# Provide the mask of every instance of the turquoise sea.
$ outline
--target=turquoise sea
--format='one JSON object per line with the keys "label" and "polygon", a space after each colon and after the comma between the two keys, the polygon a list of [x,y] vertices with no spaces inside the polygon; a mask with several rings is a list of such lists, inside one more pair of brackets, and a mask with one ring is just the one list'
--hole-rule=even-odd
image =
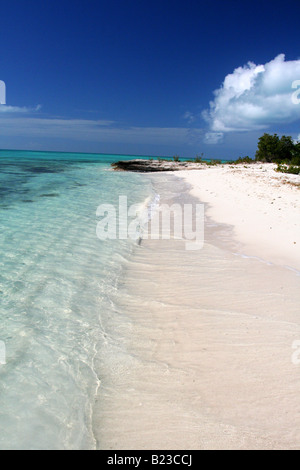
{"label": "turquoise sea", "polygon": [[[132,156],[11,151],[1,150],[0,158],[0,341],[6,347],[6,364],[0,364],[0,449],[93,449],[96,445],[92,429],[94,400],[101,384],[102,369],[95,366],[95,358],[101,349],[101,343],[107,340],[104,327],[114,314],[118,282],[136,242],[132,240],[118,240],[100,241],[96,235],[96,209],[101,203],[118,204],[118,195],[127,195],[129,204],[140,203],[155,196],[149,178],[140,175],[111,172],[110,164],[114,161]],[[110,357],[105,357],[100,362],[109,367]]]}

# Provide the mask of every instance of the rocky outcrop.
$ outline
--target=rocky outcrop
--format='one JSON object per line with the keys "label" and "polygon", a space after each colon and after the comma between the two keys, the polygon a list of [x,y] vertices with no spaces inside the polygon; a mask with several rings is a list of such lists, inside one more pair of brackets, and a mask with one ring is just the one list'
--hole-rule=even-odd
{"label": "rocky outcrop", "polygon": [[180,162],[160,160],[154,160],[134,159],[136,160],[123,161],[119,161],[112,164],[113,169],[117,171],[121,171],[144,172],[156,172],[177,171],[184,170],[201,169],[205,167],[202,163],[184,162]]}

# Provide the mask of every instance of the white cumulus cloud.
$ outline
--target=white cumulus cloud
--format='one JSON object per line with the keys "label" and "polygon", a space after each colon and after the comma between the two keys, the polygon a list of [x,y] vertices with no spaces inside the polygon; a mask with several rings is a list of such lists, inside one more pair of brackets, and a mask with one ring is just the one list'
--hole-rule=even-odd
{"label": "white cumulus cloud", "polygon": [[280,54],[273,60],[263,65],[257,65],[250,61],[247,65],[236,68],[233,73],[226,76],[221,87],[214,91],[215,98],[210,104],[210,109],[203,111],[203,117],[209,124],[210,130],[207,136],[207,140],[214,141],[213,133],[216,133],[216,141],[220,141],[220,133],[239,131],[248,131],[265,129],[275,124],[295,122],[300,119],[300,106],[295,99],[295,94],[298,93],[293,84],[300,79],[300,60],[286,61],[284,54]]}

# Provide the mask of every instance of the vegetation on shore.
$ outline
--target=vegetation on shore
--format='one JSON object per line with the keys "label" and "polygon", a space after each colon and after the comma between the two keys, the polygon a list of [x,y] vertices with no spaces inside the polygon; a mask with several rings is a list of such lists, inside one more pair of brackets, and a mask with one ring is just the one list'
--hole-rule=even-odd
{"label": "vegetation on shore", "polygon": [[277,134],[271,135],[266,133],[260,137],[258,144],[258,149],[255,156],[255,161],[273,163],[277,163],[277,171],[294,174],[300,174],[300,143],[294,143],[292,137],[283,135],[280,139]]}
{"label": "vegetation on shore", "polygon": [[[283,135],[280,139],[277,134],[272,135],[266,133],[259,138],[257,151],[254,159],[247,156],[239,158],[235,160],[229,160],[211,159],[205,158],[203,153],[192,159],[184,159],[181,161],[180,157],[176,153],[172,158],[168,157],[167,158],[159,157],[155,158],[151,157],[148,161],[161,164],[164,162],[170,163],[171,162],[179,163],[183,167],[185,162],[193,163],[197,163],[209,166],[214,166],[222,164],[226,164],[235,165],[242,164],[246,165],[256,163],[277,163],[276,171],[284,173],[288,173],[298,175],[300,174],[300,142],[294,142],[291,136],[287,136]],[[146,159],[143,163],[137,160],[132,162],[130,171],[163,171],[163,165],[150,165],[150,169],[146,170],[147,166]],[[124,162],[123,161],[112,164],[113,168],[118,169],[127,169],[128,165],[130,166],[130,162]],[[177,167],[177,164],[172,168],[174,172]],[[135,170],[132,169],[134,166]]]}
{"label": "vegetation on shore", "polygon": [[[276,171],[293,174],[300,174],[300,142],[294,143],[292,137],[283,135],[280,139],[277,134],[272,135],[266,133],[258,139],[258,148],[255,155],[255,159],[250,158],[249,156],[241,157],[235,160],[231,160],[225,163],[233,165],[242,164],[249,164],[258,162],[265,163],[275,163],[278,165]],[[211,166],[217,165],[223,162],[220,160],[210,160],[204,159],[204,155],[202,152],[201,156],[197,155],[194,159],[188,160],[189,162],[205,164]],[[172,159],[176,162],[180,161],[179,156],[175,155]]]}

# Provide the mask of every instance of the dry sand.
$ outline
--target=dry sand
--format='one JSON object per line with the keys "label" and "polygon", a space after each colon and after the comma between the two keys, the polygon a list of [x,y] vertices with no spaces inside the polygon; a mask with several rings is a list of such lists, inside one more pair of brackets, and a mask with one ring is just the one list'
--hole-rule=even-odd
{"label": "dry sand", "polygon": [[[121,296],[115,318],[110,325],[112,337],[118,330],[119,340],[114,345],[115,364],[111,364],[107,379],[103,381],[96,407],[95,433],[99,449],[300,449],[300,366],[292,363],[293,342],[300,339],[300,276],[286,265],[299,270],[299,189],[279,181],[286,177],[274,175],[270,165],[261,168],[211,168],[194,172],[184,172],[181,176],[194,186],[193,193],[209,204],[207,208],[206,234],[204,248],[198,251],[186,251],[184,242],[179,240],[146,240],[137,248],[117,291]],[[182,182],[166,175],[159,175],[153,180],[163,195],[168,186],[174,192],[176,186],[183,199]],[[237,251],[254,258],[238,256]],[[175,195],[172,202],[179,202]],[[255,256],[271,263],[260,261]]]}
{"label": "dry sand", "polygon": [[253,164],[251,165],[227,165],[212,167],[198,171],[179,172],[179,175],[193,187],[192,194],[208,204],[207,215],[217,222],[232,225],[234,239],[240,243],[240,249],[250,255],[259,257],[275,263],[291,266],[300,271],[300,176],[279,173],[275,171],[276,165],[272,164]]}

